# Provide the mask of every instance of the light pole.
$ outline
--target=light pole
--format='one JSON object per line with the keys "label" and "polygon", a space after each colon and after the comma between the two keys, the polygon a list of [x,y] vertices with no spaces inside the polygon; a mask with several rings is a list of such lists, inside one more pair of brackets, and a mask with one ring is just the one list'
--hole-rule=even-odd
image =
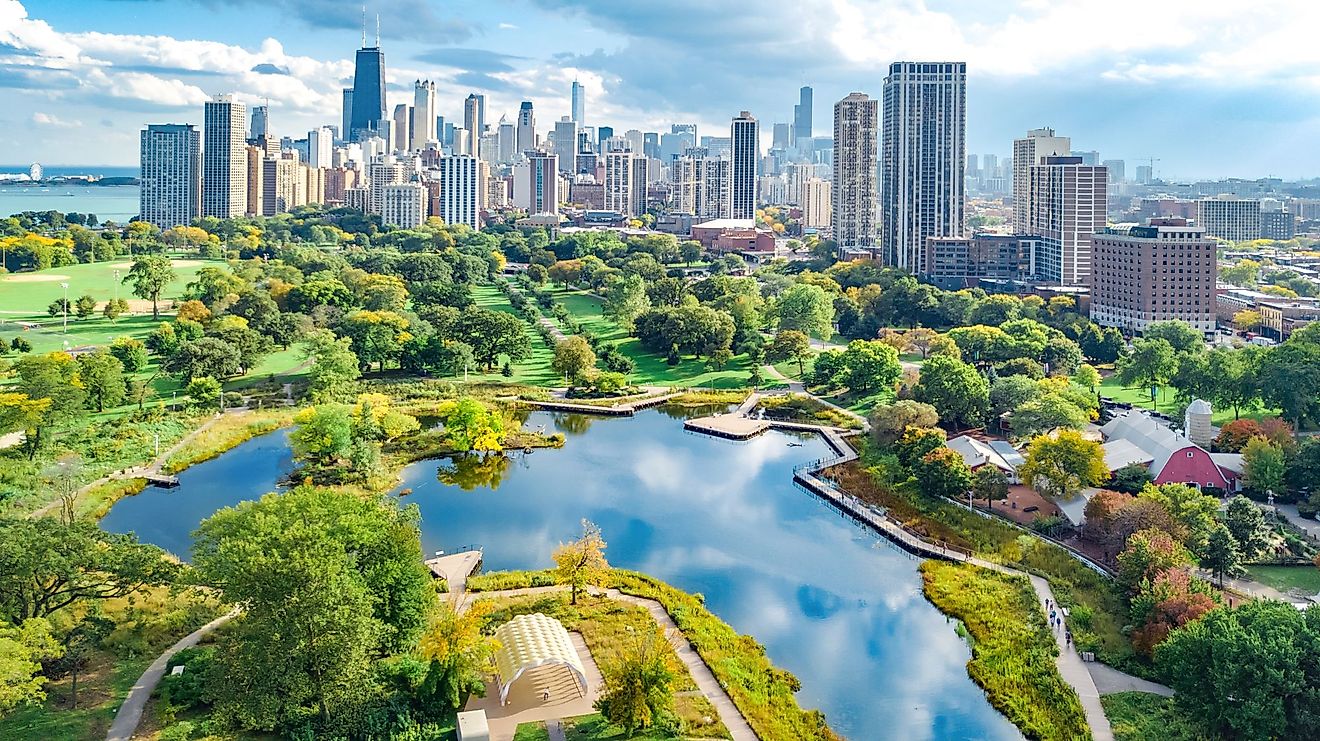
{"label": "light pole", "polygon": [[66,281],[60,284],[63,289],[64,297],[62,308],[63,308],[63,333],[67,335],[67,326],[68,310],[69,306],[67,297],[69,285]]}
{"label": "light pole", "polygon": [[120,283],[120,269],[114,269],[113,274],[115,279],[114,286],[114,300],[117,304],[118,298],[118,286]]}

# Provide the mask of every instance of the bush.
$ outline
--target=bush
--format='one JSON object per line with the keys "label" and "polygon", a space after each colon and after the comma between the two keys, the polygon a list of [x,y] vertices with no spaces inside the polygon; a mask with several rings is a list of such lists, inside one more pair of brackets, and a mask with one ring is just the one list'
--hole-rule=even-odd
{"label": "bush", "polygon": [[471,592],[477,592],[498,591],[533,587],[552,586],[556,583],[552,569],[542,570],[503,571],[477,575],[470,577],[466,583],[466,589]]}

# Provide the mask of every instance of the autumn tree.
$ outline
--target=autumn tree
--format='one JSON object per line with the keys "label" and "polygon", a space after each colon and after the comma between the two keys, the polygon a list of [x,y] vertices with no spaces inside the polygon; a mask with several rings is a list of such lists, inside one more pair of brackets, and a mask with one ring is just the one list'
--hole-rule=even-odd
{"label": "autumn tree", "polygon": [[657,629],[645,632],[634,641],[624,646],[617,659],[601,666],[605,686],[594,707],[613,725],[623,729],[626,737],[631,738],[636,731],[654,727],[674,729],[678,724],[674,708],[673,685],[678,673],[663,633]]}
{"label": "autumn tree", "polygon": [[1072,430],[1061,430],[1055,436],[1043,435],[1036,438],[1029,444],[1025,462],[1019,469],[1019,473],[1024,481],[1032,483],[1052,498],[1069,499],[1084,488],[1099,485],[1108,479],[1109,471],[1104,462],[1104,452],[1099,443],[1085,438],[1079,432]]}
{"label": "autumn tree", "polygon": [[609,567],[603,552],[607,547],[598,526],[584,518],[581,523],[582,527],[582,535],[577,539],[568,543],[562,543],[555,549],[553,556],[556,566],[554,570],[556,582],[571,586],[571,603],[576,604],[578,593],[588,585],[598,583],[604,576]]}
{"label": "autumn tree", "polygon": [[571,384],[576,385],[585,380],[595,370],[596,355],[588,343],[582,336],[573,335],[558,341],[555,345],[551,368],[557,374],[567,379]]}
{"label": "autumn tree", "polygon": [[930,451],[913,464],[912,472],[922,493],[932,497],[960,498],[965,497],[973,482],[972,472],[960,454],[946,447],[941,447]]}

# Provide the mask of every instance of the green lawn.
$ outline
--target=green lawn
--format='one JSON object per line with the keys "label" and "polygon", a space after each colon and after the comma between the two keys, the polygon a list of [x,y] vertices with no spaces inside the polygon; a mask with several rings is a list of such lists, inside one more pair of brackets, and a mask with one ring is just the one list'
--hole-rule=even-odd
{"label": "green lawn", "polygon": [[1320,568],[1306,564],[1295,566],[1259,565],[1248,565],[1247,569],[1250,577],[1257,581],[1282,591],[1297,589],[1308,594],[1320,593]]}
{"label": "green lawn", "polygon": [[[1101,395],[1119,402],[1129,403],[1145,409],[1154,409],[1166,414],[1175,411],[1177,405],[1175,389],[1166,386],[1159,388],[1156,406],[1151,404],[1149,389],[1141,388],[1128,388],[1119,383],[1116,377],[1112,375],[1103,379],[1098,391]],[[1277,417],[1282,413],[1277,409],[1267,409],[1256,408],[1242,411],[1241,419],[1259,419]],[[1234,420],[1234,413],[1230,407],[1215,408],[1211,421],[1216,425],[1221,425]]]}
{"label": "green lawn", "polygon": [[613,321],[603,315],[601,299],[581,291],[567,291],[555,289],[551,292],[569,311],[584,329],[618,347],[621,352],[635,361],[636,368],[630,379],[635,383],[644,385],[690,387],[737,388],[747,387],[752,364],[748,355],[737,355],[723,370],[708,370],[703,359],[686,357],[676,366],[670,367],[663,356],[645,349],[637,338],[631,337]]}
{"label": "green lawn", "polygon": [[[68,297],[71,302],[83,295],[91,295],[100,303],[116,297],[132,300],[131,285],[121,283],[115,279],[115,271],[119,272],[121,279],[128,274],[131,263],[125,256],[104,262],[71,265],[39,271],[8,274],[0,277],[0,313],[37,314],[51,318],[45,313],[47,305],[65,295],[61,283],[69,283]],[[223,260],[199,260],[195,254],[174,258],[176,278],[162,295],[162,301],[179,295],[202,267],[208,266],[219,267],[226,265]]]}
{"label": "green lawn", "polygon": [[[468,380],[511,383],[548,387],[556,387],[564,385],[563,378],[552,371],[553,350],[529,322],[528,332],[531,343],[532,353],[528,358],[513,364],[514,376],[506,378],[500,374],[498,367],[491,373],[471,372]],[[489,309],[503,311],[521,319],[522,318],[509,302],[507,297],[493,285],[475,285],[471,291],[478,307]],[[507,358],[500,357],[501,364]]]}

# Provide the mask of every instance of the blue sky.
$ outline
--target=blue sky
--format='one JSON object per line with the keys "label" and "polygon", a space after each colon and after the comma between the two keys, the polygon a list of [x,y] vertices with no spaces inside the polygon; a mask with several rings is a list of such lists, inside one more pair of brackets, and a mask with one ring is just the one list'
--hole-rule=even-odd
{"label": "blue sky", "polygon": [[[878,96],[888,62],[899,59],[968,61],[969,76],[968,151],[1006,155],[1013,137],[1030,128],[1052,126],[1081,148],[1130,162],[1158,156],[1157,172],[1172,177],[1313,177],[1320,167],[1320,48],[1310,36],[1320,24],[1320,4],[1303,0],[1259,0],[1250,8],[1225,0],[761,0],[634,2],[629,0],[379,0],[367,2],[372,36],[375,13],[380,15],[392,104],[409,98],[414,77],[438,81],[441,115],[458,116],[469,91],[488,95],[487,121],[515,113],[520,100],[533,100],[542,131],[567,112],[569,84],[577,78],[588,88],[587,123],[657,132],[678,121],[696,121],[704,134],[726,130],[729,118],[745,108],[769,125],[789,120],[800,84],[816,87],[815,130],[828,134],[832,103],[854,89]],[[201,102],[216,92],[234,92],[252,103],[269,97],[275,133],[299,136],[313,126],[339,121],[339,91],[351,74],[351,55],[360,42],[362,0],[0,0],[0,160],[38,160],[51,164],[134,164],[138,131],[145,123],[201,122]]]}

